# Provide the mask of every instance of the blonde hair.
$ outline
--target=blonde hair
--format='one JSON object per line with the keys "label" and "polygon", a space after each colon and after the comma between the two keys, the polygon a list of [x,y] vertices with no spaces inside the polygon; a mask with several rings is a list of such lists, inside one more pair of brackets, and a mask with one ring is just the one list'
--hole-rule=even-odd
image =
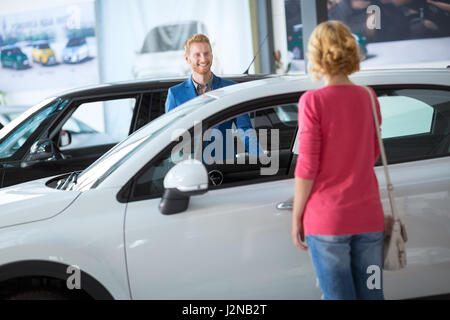
{"label": "blonde hair", "polygon": [[320,24],[316,27],[311,35],[308,45],[308,51],[307,55],[309,60],[308,69],[310,73],[315,79],[319,80],[325,75],[336,75],[340,74],[349,75],[360,70],[360,62],[363,58],[355,39],[348,27],[344,24],[338,21],[328,21]]}
{"label": "blonde hair", "polygon": [[188,55],[190,54],[190,47],[192,43],[207,43],[210,47],[211,49],[211,44],[209,39],[206,35],[200,34],[194,34],[186,40],[184,46],[185,50],[185,54]]}

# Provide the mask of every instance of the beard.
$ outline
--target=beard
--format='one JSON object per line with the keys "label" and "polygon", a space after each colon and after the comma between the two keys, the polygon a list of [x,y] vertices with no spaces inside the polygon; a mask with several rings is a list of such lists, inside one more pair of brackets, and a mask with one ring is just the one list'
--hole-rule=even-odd
{"label": "beard", "polygon": [[210,63],[204,68],[196,65],[192,66],[193,71],[198,74],[204,75],[208,74],[211,70],[211,63]]}

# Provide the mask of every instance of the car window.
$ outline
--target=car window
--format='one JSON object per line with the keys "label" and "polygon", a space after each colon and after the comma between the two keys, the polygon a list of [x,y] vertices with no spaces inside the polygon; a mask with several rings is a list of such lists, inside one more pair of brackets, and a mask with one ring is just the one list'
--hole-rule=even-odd
{"label": "car window", "polygon": [[450,114],[450,95],[448,91],[441,90],[417,89],[403,89],[384,92],[379,92],[379,99],[382,116],[382,135],[385,144],[388,159],[391,163],[409,161],[437,157],[449,154]]}
{"label": "car window", "polygon": [[61,129],[71,133],[72,140],[70,144],[61,148],[61,150],[67,150],[114,144],[126,138],[129,134],[133,112],[136,102],[136,98],[126,98],[106,101],[90,102],[81,104],[64,124]]}
{"label": "car window", "polygon": [[67,44],[67,47],[72,47],[84,45],[87,42],[83,39],[74,39],[70,40]]}
{"label": "car window", "polygon": [[[211,188],[222,188],[288,177],[292,158],[292,148],[297,130],[297,103],[291,103],[264,108],[255,107],[255,111],[243,114],[238,114],[235,118],[224,121],[204,129],[203,137],[195,136],[190,139],[185,138],[178,144],[168,149],[156,163],[152,164],[137,177],[132,194],[132,201],[159,197],[163,194],[164,188],[163,183],[165,175],[175,164],[184,159],[195,158],[203,161],[209,174]],[[254,130],[244,131],[239,131],[235,125],[239,123],[241,128],[247,116]],[[230,128],[225,130],[225,136],[221,135],[221,128]],[[197,151],[196,146],[201,146],[200,157]],[[204,143],[198,143],[201,139]]]}
{"label": "car window", "polygon": [[399,137],[420,134],[429,134],[431,131],[434,111],[433,107],[419,100],[410,97],[400,96],[392,96],[388,97],[380,97],[379,99],[383,121],[382,126],[382,137],[385,138]]}
{"label": "car window", "polygon": [[99,133],[99,132],[89,126],[82,121],[77,119],[73,117],[72,117],[65,123],[64,128],[64,130],[68,130],[72,133],[79,134],[92,134]]}
{"label": "car window", "polygon": [[214,100],[204,95],[187,103],[184,106],[165,114],[134,133],[114,147],[96,161],[90,166],[82,172],[78,179],[78,183],[72,187],[76,190],[86,190],[97,187],[103,181],[118,168],[121,164],[134,155],[138,150],[160,134],[166,126],[176,122],[180,119],[184,117],[194,108],[198,105]]}
{"label": "car window", "polygon": [[165,113],[165,103],[167,96],[167,90],[163,90],[159,91],[154,91],[143,95],[141,101],[134,125],[133,132],[139,129],[151,121],[157,118],[161,115]]}

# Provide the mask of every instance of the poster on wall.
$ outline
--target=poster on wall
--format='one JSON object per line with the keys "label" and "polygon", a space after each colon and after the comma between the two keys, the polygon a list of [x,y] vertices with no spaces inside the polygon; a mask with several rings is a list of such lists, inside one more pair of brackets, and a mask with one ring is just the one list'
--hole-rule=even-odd
{"label": "poster on wall", "polygon": [[[135,57],[131,72],[134,79],[153,77],[161,77],[186,75],[190,73],[189,65],[184,62],[184,43],[187,38],[194,34],[203,34],[210,36],[207,25],[200,20],[192,20],[190,21],[184,21],[161,24],[150,28],[142,41],[142,46],[135,53]],[[214,58],[213,72],[220,74],[223,73],[223,69],[220,65],[219,58],[219,53]]]}
{"label": "poster on wall", "polygon": [[[103,82],[118,81],[134,79],[164,78],[186,76],[190,74],[190,68],[184,57],[184,43],[191,35],[200,33],[206,35],[210,38],[214,56],[212,69],[215,74],[239,74],[244,72],[250,64],[253,58],[252,36],[249,3],[241,0],[187,0],[183,1],[175,0],[132,0],[126,1],[100,0],[97,7],[99,17],[98,30],[102,36],[99,40],[99,48],[102,53],[101,66],[101,77]],[[112,64],[116,68],[107,68]]]}
{"label": "poster on wall", "polygon": [[40,10],[0,16],[0,58],[1,62],[0,75],[0,91],[7,92],[34,90],[60,91],[60,90],[99,82],[95,25],[95,10],[94,1],[67,5],[44,10]]}
{"label": "poster on wall", "polygon": [[[342,21],[349,27],[365,58],[361,64],[361,68],[434,67],[443,68],[450,64],[450,0],[392,0],[388,1],[344,0],[327,0],[328,19]],[[292,70],[297,72],[303,61],[303,29],[300,4],[299,0],[285,0],[286,24],[289,52],[292,59]]]}

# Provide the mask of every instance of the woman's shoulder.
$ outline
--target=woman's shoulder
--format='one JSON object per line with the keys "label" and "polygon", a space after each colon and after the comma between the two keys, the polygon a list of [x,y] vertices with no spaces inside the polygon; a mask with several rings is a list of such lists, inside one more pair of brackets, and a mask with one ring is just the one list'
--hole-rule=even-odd
{"label": "woman's shoulder", "polygon": [[317,90],[321,90],[319,89],[314,89],[306,91],[300,96],[300,101],[305,100],[309,100],[313,99],[314,96],[317,95]]}
{"label": "woman's shoulder", "polygon": [[331,96],[334,98],[341,95],[346,97],[347,100],[347,98],[358,97],[361,95],[367,94],[365,89],[364,86],[356,85],[332,85],[328,86],[325,86],[321,88],[315,90],[314,95],[319,96]]}
{"label": "woman's shoulder", "polygon": [[325,95],[325,97],[328,93],[326,92],[328,91],[327,86],[325,86],[323,87],[309,90],[303,93],[300,98],[300,102],[311,102]]}
{"label": "woman's shoulder", "polygon": [[335,102],[340,101],[348,101],[354,99],[359,101],[364,95],[367,95],[367,91],[365,90],[363,86],[357,85],[332,85],[330,86],[326,86],[316,89],[306,91],[300,98],[299,104],[305,106],[307,105],[311,107],[323,105],[327,105],[331,100]]}

